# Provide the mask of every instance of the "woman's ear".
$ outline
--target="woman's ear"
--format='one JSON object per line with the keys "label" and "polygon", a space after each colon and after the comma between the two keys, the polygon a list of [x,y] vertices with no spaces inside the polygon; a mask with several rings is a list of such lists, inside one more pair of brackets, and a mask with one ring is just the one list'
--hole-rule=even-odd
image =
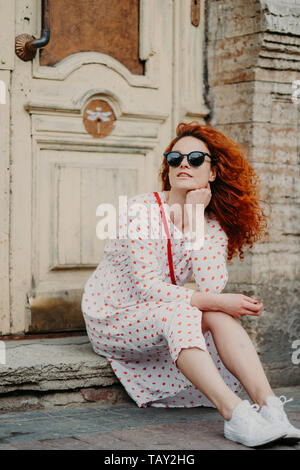
{"label": "woman's ear", "polygon": [[209,181],[212,182],[216,179],[217,175],[217,167],[215,167],[211,169],[210,174]]}

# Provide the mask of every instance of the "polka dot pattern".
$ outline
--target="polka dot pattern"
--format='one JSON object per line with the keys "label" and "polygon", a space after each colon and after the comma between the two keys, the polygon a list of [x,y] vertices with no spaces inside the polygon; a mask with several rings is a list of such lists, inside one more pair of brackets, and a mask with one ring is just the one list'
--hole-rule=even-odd
{"label": "polka dot pattern", "polygon": [[[198,250],[190,250],[185,247],[185,236],[172,223],[167,210],[165,210],[171,239],[174,271],[177,285],[173,285],[170,277],[167,250],[167,242],[156,199],[153,193],[145,193],[133,197],[128,200],[127,214],[120,214],[119,232],[116,239],[108,239],[104,251],[104,257],[85,284],[81,305],[88,336],[95,352],[100,355],[107,357],[115,374],[138,406],[175,407],[214,406],[177,368],[175,363],[181,348],[197,347],[209,351],[223,379],[232,390],[237,393],[241,390],[241,385],[233,375],[226,369],[217,352],[210,332],[203,334],[201,327],[202,312],[196,307],[192,307],[190,303],[194,290],[185,288],[184,284],[193,278],[199,290],[205,293],[220,293],[225,287],[228,277],[226,266],[227,237],[217,221],[205,214],[208,232],[205,238],[203,247]],[[121,232],[127,223],[129,238],[122,237]],[[165,202],[164,192],[160,191],[158,196]],[[130,230],[137,235],[130,239]],[[148,221],[151,207],[151,225]]]}

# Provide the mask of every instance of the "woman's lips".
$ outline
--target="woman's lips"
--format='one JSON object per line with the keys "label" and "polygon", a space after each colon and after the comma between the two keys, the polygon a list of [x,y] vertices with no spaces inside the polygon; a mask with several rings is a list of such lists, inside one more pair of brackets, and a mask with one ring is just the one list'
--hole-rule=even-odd
{"label": "woman's lips", "polygon": [[181,173],[183,174],[180,174],[176,177],[180,178],[184,177],[189,178],[193,176],[187,174]]}

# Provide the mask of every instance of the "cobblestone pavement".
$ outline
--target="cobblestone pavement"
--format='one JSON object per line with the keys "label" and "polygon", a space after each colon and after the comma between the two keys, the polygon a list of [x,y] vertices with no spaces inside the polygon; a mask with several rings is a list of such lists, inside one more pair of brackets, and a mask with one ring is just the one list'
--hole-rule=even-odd
{"label": "cobblestone pavement", "polygon": [[[225,439],[223,435],[223,419],[215,409],[206,407],[190,408],[139,408],[132,402],[106,407],[100,407],[97,403],[51,410],[39,410],[4,414],[0,415],[0,450],[125,450],[255,450]],[[285,395],[295,399],[284,406],[291,422],[300,429],[300,387],[296,387],[275,390],[276,395]],[[259,449],[278,450],[300,450],[300,444],[288,445],[282,441]]]}

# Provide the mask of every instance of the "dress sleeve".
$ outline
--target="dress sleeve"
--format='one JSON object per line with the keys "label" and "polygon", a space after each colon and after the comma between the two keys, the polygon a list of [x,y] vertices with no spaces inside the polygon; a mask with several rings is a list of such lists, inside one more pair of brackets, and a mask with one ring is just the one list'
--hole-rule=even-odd
{"label": "dress sleeve", "polygon": [[207,224],[208,232],[205,236],[203,246],[199,249],[189,250],[192,261],[192,268],[195,281],[200,292],[207,293],[221,293],[225,286],[228,280],[228,274],[226,262],[227,256],[228,237],[217,221],[212,221]]}
{"label": "dress sleeve", "polygon": [[[155,239],[149,237],[149,224],[146,213],[140,216],[135,218],[135,223],[134,230],[130,230],[130,225],[128,225],[128,237],[127,241],[128,259],[133,281],[140,292],[145,301],[182,301],[190,304],[191,298],[195,290],[172,284],[163,280],[163,266],[167,260],[160,259],[157,246],[161,241],[157,244]],[[129,206],[128,211],[128,223],[132,222],[131,215],[131,209]],[[165,237],[165,242],[167,245],[167,240]]]}

